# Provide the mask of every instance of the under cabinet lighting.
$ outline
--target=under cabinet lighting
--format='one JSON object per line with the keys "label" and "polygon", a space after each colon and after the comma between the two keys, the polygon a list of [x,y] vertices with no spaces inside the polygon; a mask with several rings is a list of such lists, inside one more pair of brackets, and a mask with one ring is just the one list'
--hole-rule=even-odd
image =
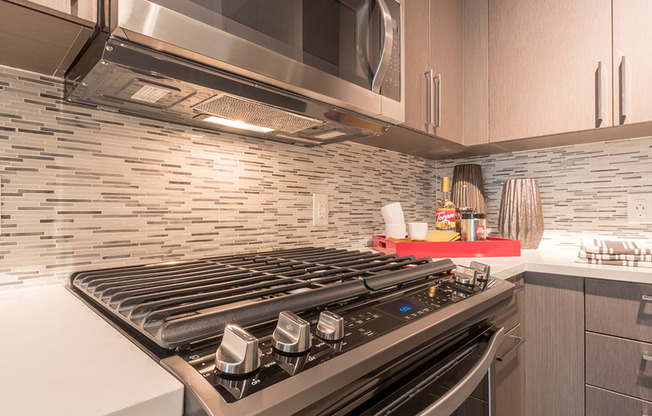
{"label": "under cabinet lighting", "polygon": [[236,128],[248,130],[261,133],[268,133],[273,131],[273,129],[263,127],[245,123],[241,121],[237,121],[221,118],[214,116],[210,116],[203,119],[203,121],[206,121],[218,124]]}

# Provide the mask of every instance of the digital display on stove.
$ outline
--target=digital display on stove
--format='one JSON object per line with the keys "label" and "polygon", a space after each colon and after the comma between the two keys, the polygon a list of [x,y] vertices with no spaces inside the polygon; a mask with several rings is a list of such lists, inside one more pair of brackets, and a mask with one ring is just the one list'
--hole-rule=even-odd
{"label": "digital display on stove", "polygon": [[400,298],[387,303],[376,306],[376,308],[397,317],[402,318],[407,314],[414,312],[418,309],[418,306],[412,302],[404,298]]}

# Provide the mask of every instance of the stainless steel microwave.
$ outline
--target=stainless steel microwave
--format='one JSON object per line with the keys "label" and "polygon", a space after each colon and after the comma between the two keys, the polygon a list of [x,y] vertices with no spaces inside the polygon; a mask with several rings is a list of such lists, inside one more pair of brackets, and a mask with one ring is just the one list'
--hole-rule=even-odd
{"label": "stainless steel microwave", "polygon": [[108,0],[100,3],[97,36],[67,75],[67,96],[70,100],[166,120],[212,128],[207,119],[223,119],[240,125],[221,125],[218,129],[240,133],[242,126],[261,126],[261,130],[250,132],[254,136],[308,144],[320,144],[381,134],[387,127],[404,122],[403,27],[402,5],[396,0]]}

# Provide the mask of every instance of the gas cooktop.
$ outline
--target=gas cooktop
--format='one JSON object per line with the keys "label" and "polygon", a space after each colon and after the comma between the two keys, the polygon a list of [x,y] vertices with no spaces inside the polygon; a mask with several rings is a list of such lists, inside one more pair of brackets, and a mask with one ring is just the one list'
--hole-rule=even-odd
{"label": "gas cooktop", "polygon": [[[307,247],[294,249],[211,257],[199,260],[77,272],[71,276],[71,289],[120,329],[143,349],[193,389],[213,389],[198,400],[205,409],[207,401],[220,402],[211,406],[237,405],[258,393],[270,391],[292,379],[299,379],[317,368],[332,373],[333,363],[344,357],[362,362],[376,354],[396,347],[382,344],[388,342],[402,345],[398,350],[406,351],[438,333],[468,332],[480,321],[487,318],[494,308],[505,303],[511,295],[511,288],[491,278],[488,266],[475,262],[469,267],[457,266],[449,260],[433,261],[429,258],[402,257],[370,252]],[[413,328],[414,334],[405,335],[405,328]]]}

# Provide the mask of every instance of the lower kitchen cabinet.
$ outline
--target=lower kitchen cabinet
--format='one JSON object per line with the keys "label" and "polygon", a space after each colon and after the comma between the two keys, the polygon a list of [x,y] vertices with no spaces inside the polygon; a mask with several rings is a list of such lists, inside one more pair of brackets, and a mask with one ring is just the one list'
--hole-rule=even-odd
{"label": "lower kitchen cabinet", "polygon": [[652,285],[531,272],[527,272],[512,279],[517,288],[512,303],[496,314],[496,324],[506,329],[505,341],[497,353],[495,368],[496,416],[631,416],[652,415]]}
{"label": "lower kitchen cabinet", "polygon": [[[584,416],[585,395],[584,372],[584,278],[528,272],[525,275],[525,334],[527,341],[527,347],[524,351],[525,369],[525,416]],[[504,413],[508,416],[513,414]]]}
{"label": "lower kitchen cabinet", "polygon": [[586,332],[586,384],[596,386],[638,398],[650,401],[652,400],[652,344],[606,335]]}
{"label": "lower kitchen cabinet", "polygon": [[525,402],[525,352],[526,348],[523,328],[522,323],[505,334],[505,342],[498,352],[495,365],[496,415],[500,415],[515,416],[524,414]]}
{"label": "lower kitchen cabinet", "polygon": [[586,330],[592,332],[612,335],[652,343],[652,285],[603,280],[586,279]]}
{"label": "lower kitchen cabinet", "polygon": [[587,415],[598,415],[638,416],[652,413],[652,333],[650,324],[652,315],[652,285],[601,280],[587,279],[585,284],[586,326],[586,397]]}
{"label": "lower kitchen cabinet", "polygon": [[496,314],[496,326],[505,328],[505,339],[496,354],[495,371],[495,393],[496,415],[519,416],[524,414],[525,398],[525,351],[524,320],[524,279],[522,274],[508,280],[516,285],[513,299],[508,306]]}
{"label": "lower kitchen cabinet", "polygon": [[591,386],[586,386],[586,416],[612,416],[616,415],[621,416],[639,416],[652,414],[652,402],[642,400],[603,389]]}

